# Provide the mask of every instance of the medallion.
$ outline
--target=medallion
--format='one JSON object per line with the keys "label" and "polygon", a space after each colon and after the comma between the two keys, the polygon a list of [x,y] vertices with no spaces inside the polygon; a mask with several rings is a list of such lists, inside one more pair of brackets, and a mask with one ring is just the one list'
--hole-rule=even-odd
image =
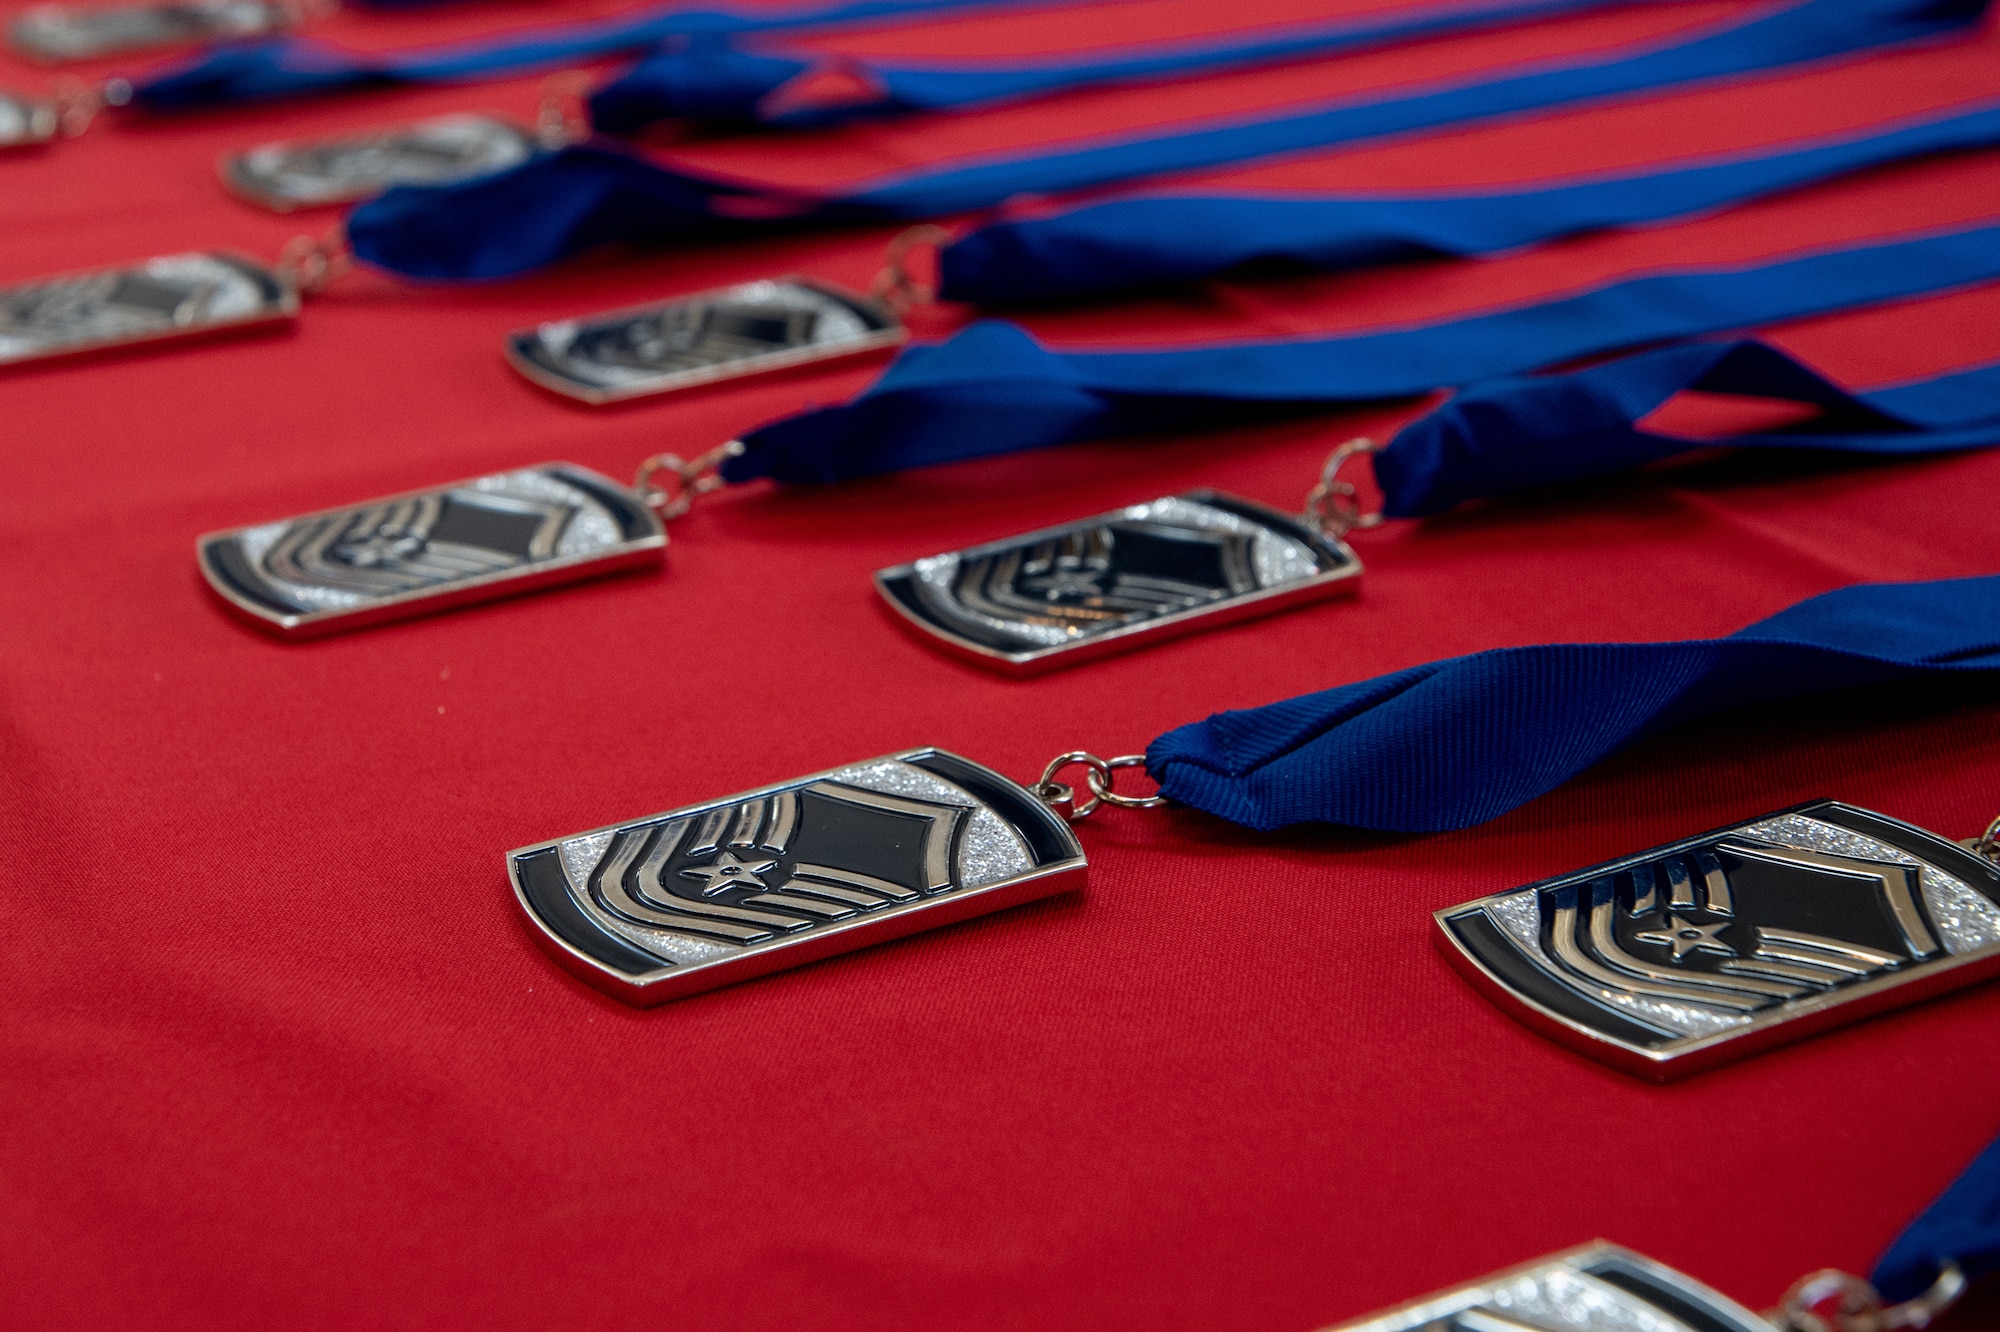
{"label": "medallion", "polygon": [[1773,1332],[1772,1325],[1729,1299],[1674,1270],[1622,1247],[1599,1241],[1413,1301],[1401,1307],[1328,1328],[1325,1332],[1582,1332]]}
{"label": "medallion", "polygon": [[189,253],[155,258],[132,265],[37,280],[0,289],[0,366],[133,344],[168,340],[289,321],[298,311],[298,293],[277,272],[248,258],[225,253]]}
{"label": "medallion", "polygon": [[539,940],[557,961],[582,979],[631,1004],[655,1004],[1083,886],[1087,862],[1067,823],[1026,789],[990,770],[941,750],[922,748],[514,851],[506,862],[515,893]]}
{"label": "medallion", "polygon": [[50,142],[60,130],[60,116],[54,104],[46,100],[38,100],[0,91],[0,149],[40,145]]}
{"label": "medallion", "polygon": [[733,378],[845,358],[900,345],[909,335],[901,320],[882,302],[835,286],[801,278],[779,278],[707,291],[668,301],[551,323],[508,335],[506,357],[519,372],[547,389],[594,404],[664,393]]}
{"label": "medallion", "polygon": [[273,0],[153,0],[140,3],[84,6],[41,4],[21,10],[10,25],[10,42],[18,53],[44,63],[81,61],[181,45],[258,36],[293,26],[297,16],[292,6]]}
{"label": "medallion", "polygon": [[197,542],[198,563],[209,584],[231,607],[266,628],[301,638],[411,616],[658,562],[667,539],[659,520],[636,494],[587,469],[566,464],[545,464],[206,536]]}
{"label": "medallion", "polygon": [[1166,637],[1273,612],[1356,587],[1362,564],[1348,546],[1294,516],[1233,496],[1202,489],[956,552],[941,554],[875,573],[876,588],[905,621],[951,651],[1012,672],[1027,675]]}
{"label": "medallion", "polygon": [[1663,1080],[1978,980],[2000,968],[2000,866],[1921,829],[1839,802],[1821,801],[1436,913],[1441,945],[1472,981],[1520,1021],[1617,1067]]}
{"label": "medallion", "polygon": [[500,171],[525,161],[539,149],[535,134],[507,120],[485,115],[463,114],[439,117],[396,128],[330,139],[274,142],[225,156],[219,165],[222,178],[233,191],[252,202],[280,212],[370,198],[398,184],[441,184]]}

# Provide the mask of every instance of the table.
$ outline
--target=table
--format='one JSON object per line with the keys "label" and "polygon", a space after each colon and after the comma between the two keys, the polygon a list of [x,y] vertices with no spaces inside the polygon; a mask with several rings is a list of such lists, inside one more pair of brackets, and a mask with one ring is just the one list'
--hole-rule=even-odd
{"label": "table", "polygon": [[[1965,992],[1663,1088],[1605,1069],[1532,1035],[1475,994],[1432,946],[1431,910],[1823,794],[1966,837],[1997,813],[2000,708],[1985,689],[1817,700],[1662,735],[1514,814],[1453,835],[1251,834],[1189,811],[1104,811],[1080,829],[1093,863],[1088,890],[644,1012],[605,998],[551,965],[517,915],[502,868],[509,848],[918,744],[939,744],[1026,780],[1063,749],[1131,752],[1171,725],[1451,654],[1515,643],[1717,635],[1846,582],[1992,573],[2000,455],[1882,464],[1722,456],[1366,533],[1362,595],[1022,683],[941,657],[893,626],[867,575],[902,560],[1204,484],[1294,508],[1333,443],[1392,431],[1420,402],[994,459],[814,491],[743,487],[675,522],[667,569],[306,644],[281,643],[223,613],[191,558],[198,533],[531,462],[566,458],[621,477],[656,449],[692,454],[781,413],[855,393],[878,367],[850,365],[606,410],[554,399],[502,364],[501,334],[532,322],[789,270],[866,284],[888,229],[594,257],[510,284],[430,290],[359,272],[309,304],[295,332],[26,369],[0,376],[0,820],[16,866],[0,896],[0,1296],[21,1328],[1316,1328],[1599,1235],[1641,1249],[1758,1308],[1814,1266],[1861,1270],[1998,1126],[2000,985]],[[1908,165],[1680,225],[1586,238],[1491,261],[1245,281],[1024,318],[1060,345],[1151,343],[1363,327],[1491,306],[1662,264],[1735,261],[2000,212],[2000,159],[1971,154]],[[1500,183],[1778,141],[2000,93],[2000,40],[1975,41],[1204,176],[1202,186],[1359,189]],[[0,280],[214,245],[266,255],[332,215],[262,215],[224,193],[212,164],[223,149],[467,108],[532,115],[539,79],[120,123],[0,164]],[[1165,87],[1104,90],[954,117],[680,146],[693,163],[815,185],[962,154],[1382,86],[1679,30],[1739,6],[1662,5]],[[1135,1],[845,33],[820,49],[947,54],[1051,49],[1364,8],[1351,0]],[[2000,357],[2000,289],[1988,287],[1764,331],[1845,383],[1868,385]],[[614,8],[554,2],[332,17],[315,31],[354,44],[402,45]],[[939,337],[972,313],[928,309],[918,331]],[[7,57],[0,82],[34,87],[46,75]]]}

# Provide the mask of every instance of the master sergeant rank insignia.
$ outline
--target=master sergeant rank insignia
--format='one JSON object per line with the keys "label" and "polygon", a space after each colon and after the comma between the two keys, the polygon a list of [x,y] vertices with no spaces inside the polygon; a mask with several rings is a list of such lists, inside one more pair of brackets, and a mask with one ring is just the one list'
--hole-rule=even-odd
{"label": "master sergeant rank insignia", "polygon": [[1943,838],[1866,810],[1825,800],[1437,913],[1442,946],[1471,979],[1510,1012],[1539,1030],[1628,1071],[1664,1079],[1973,981],[2000,969],[2000,867]]}
{"label": "master sergeant rank insignia", "polygon": [[920,749],[514,851],[506,861],[517,899],[544,947],[573,974],[630,1003],[650,1005],[1082,886],[1086,859],[1067,824],[1027,790],[987,769],[939,749]]}

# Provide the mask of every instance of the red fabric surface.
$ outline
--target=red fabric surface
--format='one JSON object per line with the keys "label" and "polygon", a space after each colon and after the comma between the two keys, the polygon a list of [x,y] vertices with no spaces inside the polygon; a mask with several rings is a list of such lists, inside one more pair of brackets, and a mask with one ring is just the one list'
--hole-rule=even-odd
{"label": "red fabric surface", "polygon": [[[1486,646],[1721,633],[1847,581],[1995,572],[2000,455],[1875,465],[1722,458],[1368,533],[1362,596],[1021,683],[953,663],[894,629],[867,582],[879,566],[1201,484],[1293,506],[1332,442],[1392,429],[1416,404],[1192,437],[1100,443],[803,493],[745,487],[677,522],[667,569],[303,645],[281,644],[224,614],[193,568],[197,533],[541,460],[566,458],[621,476],[657,448],[693,453],[771,416],[858,389],[873,369],[851,366],[601,412],[538,394],[502,365],[498,338],[517,325],[783,270],[864,283],[888,233],[846,233],[588,261],[508,286],[434,292],[362,273],[310,304],[294,333],[23,370],[0,377],[0,824],[13,860],[0,905],[0,1324],[29,1328],[1315,1328],[1598,1235],[1640,1248],[1757,1307],[1813,1266],[1861,1269],[2000,1125],[2000,986],[1968,991],[1661,1089],[1606,1070],[1531,1035],[1474,994],[1432,948],[1431,910],[1799,800],[1830,794],[1961,837],[1997,812],[2000,708],[1984,693],[1829,699],[1662,736],[1494,824],[1440,837],[1257,836],[1188,812],[1099,814],[1080,831],[1093,861],[1089,890],[642,1013],[600,996],[552,966],[517,917],[501,864],[508,848],[908,746],[934,742],[1026,779],[1062,749],[1129,752],[1179,722]],[[1476,308],[1660,264],[1740,258],[2000,214],[2000,161],[1989,153],[1917,163],[1689,224],[1582,240],[1488,262],[1231,286],[1029,319],[1056,342],[1134,342],[1347,327]],[[0,164],[0,280],[217,244],[265,254],[322,219],[261,215],[222,192],[212,162],[226,147],[467,107],[532,112],[537,80],[128,123]],[[1755,144],[2000,92],[2000,36],[1964,44],[1208,177],[1280,188],[1500,181]],[[1402,81],[1665,30],[1734,8],[1710,3],[1611,15],[1171,88],[1097,92],[977,115],[683,149],[707,165],[802,180]],[[1862,385],[2000,357],[2000,290],[1991,287],[1769,331],[1828,371]],[[1201,29],[1211,9],[1167,0],[849,34],[842,50],[1042,50]],[[335,17],[322,34],[382,46],[500,27],[558,9],[490,6],[428,15]],[[1228,11],[1244,24],[1359,7],[1264,0]],[[10,61],[0,80],[35,87],[46,75]]]}

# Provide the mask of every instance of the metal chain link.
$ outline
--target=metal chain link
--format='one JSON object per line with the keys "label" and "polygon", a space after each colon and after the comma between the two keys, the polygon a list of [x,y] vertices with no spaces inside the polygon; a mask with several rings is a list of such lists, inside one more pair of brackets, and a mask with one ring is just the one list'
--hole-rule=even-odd
{"label": "metal chain link", "polygon": [[64,137],[73,138],[85,133],[108,101],[105,90],[73,76],[64,76],[56,81],[51,91],[49,101],[56,117],[57,128]]}
{"label": "metal chain link", "polygon": [[593,75],[583,71],[564,71],[551,76],[544,81],[538,106],[536,123],[537,139],[543,148],[553,150],[587,139],[592,134],[584,99],[593,82]]}
{"label": "metal chain link", "polygon": [[910,256],[920,248],[941,246],[951,235],[945,228],[932,224],[921,224],[902,231],[890,241],[885,254],[885,263],[871,284],[870,292],[900,315],[915,307],[936,301],[936,285],[916,279],[909,271]]}
{"label": "metal chain link", "polygon": [[1322,533],[1337,540],[1353,530],[1371,528],[1384,520],[1380,510],[1365,512],[1360,508],[1357,487],[1351,482],[1338,479],[1342,468],[1354,457],[1379,453],[1383,448],[1368,437],[1357,437],[1342,444],[1331,453],[1323,466],[1319,481],[1308,494],[1304,512],[1306,522]]}
{"label": "metal chain link", "polygon": [[1835,1269],[1826,1269],[1801,1278],[1785,1295],[1780,1307],[1765,1316],[1782,1332],[1893,1332],[1927,1327],[1958,1302],[1968,1283],[1962,1268],[1954,1261],[1946,1261],[1932,1287],[1914,1299],[1885,1307],[1877,1290],[1866,1280]]}
{"label": "metal chain link", "polygon": [[2000,863],[2000,818],[1996,818],[1979,837],[1962,840],[1961,845],[1973,853],[1996,863]]}
{"label": "metal chain link", "polygon": [[300,295],[312,295],[322,291],[352,266],[352,256],[342,227],[337,225],[322,237],[297,236],[288,241],[281,252],[278,268],[280,276]]}
{"label": "metal chain link", "polygon": [[[1131,809],[1152,809],[1169,803],[1165,796],[1135,796],[1119,794],[1114,790],[1116,770],[1144,765],[1145,755],[1118,756],[1107,760],[1085,751],[1072,751],[1059,756],[1047,765],[1039,781],[1030,788],[1031,793],[1060,812],[1065,805],[1070,806],[1064,817],[1072,823],[1088,817],[1102,804]],[[1078,802],[1075,786],[1055,780],[1058,773],[1070,765],[1081,765],[1085,768],[1083,785],[1089,793],[1086,799]]]}
{"label": "metal chain link", "polygon": [[[743,453],[746,447],[740,439],[733,439],[689,461],[671,452],[653,455],[642,462],[636,473],[633,488],[642,500],[663,520],[670,520],[685,514],[698,496],[720,488],[727,483],[718,470],[722,463]],[[660,484],[664,478],[671,478],[671,484]]]}

